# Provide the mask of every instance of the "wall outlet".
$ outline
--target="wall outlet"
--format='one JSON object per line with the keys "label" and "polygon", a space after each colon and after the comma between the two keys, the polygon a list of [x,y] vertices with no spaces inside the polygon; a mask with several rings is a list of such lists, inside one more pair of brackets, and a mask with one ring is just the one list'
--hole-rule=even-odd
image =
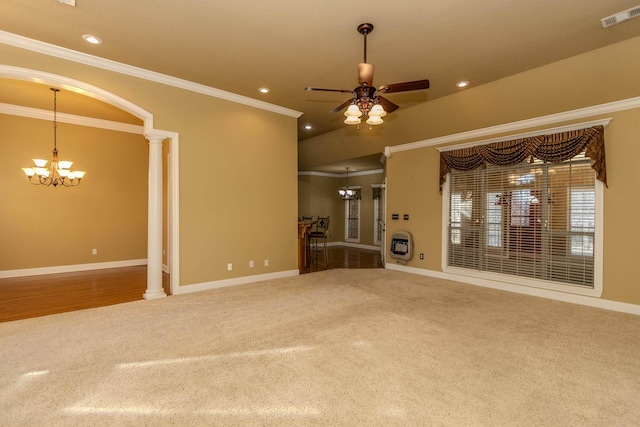
{"label": "wall outlet", "polygon": [[250,261],[249,262],[249,266],[250,268],[254,268],[254,261],[252,260]]}
{"label": "wall outlet", "polygon": [[420,253],[419,256],[420,260],[424,260],[424,253]]}
{"label": "wall outlet", "polygon": [[269,264],[269,261],[270,260],[266,259],[264,261],[264,265],[266,268]]}
{"label": "wall outlet", "polygon": [[94,248],[93,250],[92,248],[92,254],[95,255],[98,253],[98,250]]}
{"label": "wall outlet", "polygon": [[233,267],[232,268],[232,263],[228,263],[227,266],[227,270],[230,271],[231,271]]}

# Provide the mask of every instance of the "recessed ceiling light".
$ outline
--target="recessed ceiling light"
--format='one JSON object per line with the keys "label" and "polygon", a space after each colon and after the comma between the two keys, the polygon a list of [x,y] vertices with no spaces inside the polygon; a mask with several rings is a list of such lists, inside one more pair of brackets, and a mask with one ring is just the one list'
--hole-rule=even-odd
{"label": "recessed ceiling light", "polygon": [[470,83],[467,81],[461,81],[457,83],[456,82],[456,86],[460,88],[463,88],[469,85]]}
{"label": "recessed ceiling light", "polygon": [[262,87],[258,89],[261,93],[265,94],[270,92],[270,89],[266,87]]}
{"label": "recessed ceiling light", "polygon": [[310,124],[306,124],[308,125],[305,125],[305,129],[309,130],[313,128],[312,127]]}
{"label": "recessed ceiling light", "polygon": [[98,37],[90,34],[84,34],[82,37],[83,39],[89,43],[94,44],[102,44],[102,40]]}

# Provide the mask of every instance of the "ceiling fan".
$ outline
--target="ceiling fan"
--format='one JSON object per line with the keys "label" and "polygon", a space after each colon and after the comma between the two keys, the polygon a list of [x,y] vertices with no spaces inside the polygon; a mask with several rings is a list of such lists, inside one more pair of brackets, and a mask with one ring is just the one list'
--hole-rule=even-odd
{"label": "ceiling fan", "polygon": [[361,121],[360,117],[364,114],[368,115],[367,124],[376,125],[383,123],[382,117],[388,112],[394,111],[400,107],[382,96],[380,94],[429,89],[429,80],[425,79],[416,81],[383,85],[376,89],[373,85],[375,65],[367,63],[367,35],[373,31],[374,27],[371,23],[364,23],[357,26],[357,31],[364,36],[364,62],[358,64],[358,80],[359,86],[352,90],[330,89],[311,87],[306,87],[305,90],[312,91],[321,91],[350,93],[354,96],[330,111],[337,112],[348,107],[344,113],[346,117],[345,124],[359,124]]}

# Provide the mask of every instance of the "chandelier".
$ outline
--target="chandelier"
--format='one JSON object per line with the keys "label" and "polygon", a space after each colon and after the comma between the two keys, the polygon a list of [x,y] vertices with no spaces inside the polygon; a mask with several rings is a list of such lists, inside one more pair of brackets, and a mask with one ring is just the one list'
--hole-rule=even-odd
{"label": "chandelier", "polygon": [[349,167],[346,167],[347,173],[347,179],[346,186],[339,189],[338,192],[340,196],[343,200],[350,200],[356,197],[356,191],[350,189],[348,183],[348,179]]}
{"label": "chandelier", "polygon": [[70,187],[79,185],[80,181],[85,176],[85,171],[73,171],[70,169],[73,162],[58,160],[57,139],[57,123],[56,96],[60,89],[50,88],[54,95],[53,108],[53,127],[54,131],[53,146],[53,156],[49,168],[46,168],[47,160],[39,159],[33,159],[35,166],[32,167],[22,168],[32,184],[37,185]]}

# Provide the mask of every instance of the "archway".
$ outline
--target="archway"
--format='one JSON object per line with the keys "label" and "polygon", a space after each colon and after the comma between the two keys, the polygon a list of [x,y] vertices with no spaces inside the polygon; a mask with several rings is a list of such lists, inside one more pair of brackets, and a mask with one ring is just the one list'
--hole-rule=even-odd
{"label": "archway", "polygon": [[162,141],[169,140],[170,148],[168,214],[168,228],[167,245],[168,251],[167,260],[170,276],[170,289],[173,294],[179,284],[178,219],[178,209],[174,208],[178,205],[178,134],[153,128],[153,115],[142,108],[112,93],[98,87],[67,77],[36,70],[4,65],[0,65],[0,78],[19,80],[53,86],[104,102],[124,111],[142,120],[143,135],[149,142],[149,171],[147,253],[147,289],[143,296],[147,300],[166,296],[162,286],[163,227],[162,184]]}

